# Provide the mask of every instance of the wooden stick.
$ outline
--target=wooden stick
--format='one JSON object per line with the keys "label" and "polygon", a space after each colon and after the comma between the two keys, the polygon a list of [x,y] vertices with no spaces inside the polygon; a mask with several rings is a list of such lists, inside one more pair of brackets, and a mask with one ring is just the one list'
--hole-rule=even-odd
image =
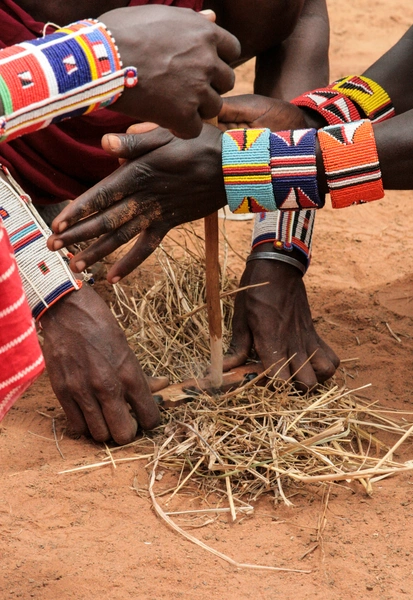
{"label": "wooden stick", "polygon": [[[208,377],[211,383],[211,387],[218,388],[222,385],[223,359],[222,326],[222,316],[220,296],[220,276],[219,253],[219,239],[218,212],[208,216],[204,219],[205,239],[206,267],[206,299],[210,339],[211,361],[210,371]],[[218,118],[207,121],[212,125],[218,126]]]}

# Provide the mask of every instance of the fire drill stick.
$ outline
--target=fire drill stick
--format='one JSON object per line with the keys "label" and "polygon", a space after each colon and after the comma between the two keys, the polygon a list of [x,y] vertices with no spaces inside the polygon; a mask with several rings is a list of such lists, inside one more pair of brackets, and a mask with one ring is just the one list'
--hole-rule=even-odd
{"label": "fire drill stick", "polygon": [[[220,295],[220,276],[219,253],[219,238],[218,213],[216,212],[204,218],[206,264],[206,297],[208,321],[210,338],[211,365],[208,378],[213,388],[218,388],[222,385],[223,361],[222,318]],[[216,118],[206,122],[216,126],[218,125],[218,119]]]}

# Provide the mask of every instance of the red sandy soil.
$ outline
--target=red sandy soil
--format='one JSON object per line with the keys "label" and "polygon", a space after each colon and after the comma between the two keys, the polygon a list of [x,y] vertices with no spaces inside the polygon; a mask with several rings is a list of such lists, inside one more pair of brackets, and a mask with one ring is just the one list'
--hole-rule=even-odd
{"label": "red sandy soil", "polygon": [[[320,488],[312,487],[290,491],[295,506],[291,509],[268,498],[258,503],[254,517],[232,525],[226,515],[195,533],[200,539],[239,561],[307,569],[311,574],[292,574],[237,570],[174,534],[156,517],[145,494],[148,478],[142,462],[62,476],[57,471],[96,460],[102,449],[87,440],[73,440],[63,435],[60,446],[66,460],[61,458],[53,441],[51,417],[55,417],[58,437],[64,429],[64,419],[45,375],[10,412],[0,428],[0,597],[46,600],[65,599],[105,600],[146,599],[332,599],[363,598],[386,599],[413,598],[412,479],[408,474],[376,484],[372,498],[367,497],[359,484],[332,486],[321,547],[299,560],[314,545],[322,505]],[[390,193],[380,202],[339,212],[327,209],[318,214],[313,264],[306,279],[310,300],[319,332],[343,357],[360,360],[344,363],[337,378],[353,388],[369,383],[374,385],[363,393],[387,406],[405,410],[412,410],[413,302],[413,246],[409,224],[413,193]],[[379,1],[353,0],[330,2],[332,25],[331,65],[332,77],[361,72],[403,34],[413,21],[412,0]],[[238,250],[247,253],[251,223],[230,223],[226,226]],[[189,492],[171,501],[170,510],[198,507],[198,500]],[[251,88],[251,65],[241,69],[237,90],[244,92]],[[413,444],[408,440],[397,457],[402,460],[413,459]],[[157,488],[162,490],[174,482],[174,476],[167,475]],[[132,488],[134,480],[143,491],[140,497]],[[232,258],[232,267],[241,270],[239,259]],[[400,337],[400,344],[391,334],[385,323]]]}

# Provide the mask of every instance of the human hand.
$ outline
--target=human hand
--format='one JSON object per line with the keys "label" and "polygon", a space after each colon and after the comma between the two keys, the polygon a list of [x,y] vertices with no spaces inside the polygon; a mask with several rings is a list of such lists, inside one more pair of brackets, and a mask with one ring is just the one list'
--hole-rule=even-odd
{"label": "human hand", "polygon": [[215,15],[211,10],[202,16],[191,10],[167,6],[150,6],[115,9],[98,17],[108,28],[115,38],[124,66],[136,66],[140,83],[136,87],[126,88],[120,99],[113,105],[113,109],[143,121],[152,121],[173,131],[178,137],[191,138],[198,136],[202,129],[202,120],[216,117],[223,103],[220,95],[232,89],[235,81],[235,76],[230,64],[237,59],[241,51],[239,42],[234,36],[214,23]]}
{"label": "human hand", "polygon": [[[225,205],[226,201],[221,162],[221,132],[213,126],[204,125],[202,133],[197,139],[185,141],[174,137],[167,131],[159,128],[141,135],[110,135],[104,137],[103,145],[113,156],[131,159],[112,174],[67,206],[53,222],[52,228],[55,233],[48,240],[49,250],[57,250],[64,246],[98,237],[100,238],[72,259],[70,265],[74,272],[79,272],[103,258],[140,234],[132,249],[112,266],[107,276],[108,282],[115,283],[142,263],[155,249],[169,230],[178,225],[207,216]],[[133,126],[129,131],[137,130]]]}
{"label": "human hand", "polygon": [[[79,435],[90,435],[99,443],[113,438],[120,445],[133,441],[137,431],[137,420],[142,429],[152,429],[159,424],[159,411],[152,397],[148,383],[136,358],[129,346],[123,333],[109,309],[96,292],[86,285],[76,292],[72,292],[48,309],[41,319],[44,341],[43,351],[52,387],[67,416],[70,431]],[[130,415],[128,403],[132,408],[135,419]]]}
{"label": "human hand", "polygon": [[305,391],[311,390],[331,377],[339,366],[339,360],[335,353],[316,333],[312,320],[305,288],[301,273],[293,266],[270,260],[253,260],[248,263],[240,282],[240,287],[268,282],[269,284],[240,292],[236,295],[233,322],[233,333],[229,351],[224,358],[224,371],[230,370],[245,363],[253,346],[265,369],[275,364],[270,374],[284,381],[292,380],[298,390]]}
{"label": "human hand", "polygon": [[306,118],[306,114],[297,106],[285,101],[255,94],[247,94],[243,95],[225,97],[219,116],[219,128],[223,131],[239,128],[268,128],[273,132],[292,129],[300,129],[309,127]]}

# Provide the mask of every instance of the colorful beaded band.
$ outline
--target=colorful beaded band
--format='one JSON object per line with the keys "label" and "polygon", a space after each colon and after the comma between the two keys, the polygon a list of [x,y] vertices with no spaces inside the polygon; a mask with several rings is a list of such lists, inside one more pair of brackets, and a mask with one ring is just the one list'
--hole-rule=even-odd
{"label": "colorful beaded band", "polygon": [[88,113],[107,106],[115,102],[123,92],[125,86],[131,87],[137,84],[137,73],[134,67],[123,68],[117,47],[111,35],[103,24],[93,20],[82,20],[45,37],[18,44],[0,51],[0,96],[4,110],[4,116],[0,118],[0,141],[10,140],[21,135],[35,131],[64,119]]}
{"label": "colorful beaded band", "polygon": [[330,88],[321,88],[306,93],[292,100],[291,103],[298,106],[310,108],[320,114],[326,121],[330,125],[350,122],[361,119],[361,115],[351,99],[341,93]]}
{"label": "colorful beaded band", "polygon": [[2,166],[3,173],[7,176],[8,182],[0,178],[0,215],[9,237],[16,259],[26,296],[34,318],[38,320],[47,309],[65,295],[81,287],[81,283],[74,278],[67,265],[68,261],[64,251],[54,252],[49,251],[46,245],[46,241],[51,232],[38,214],[31,202],[11,176],[6,168]]}
{"label": "colorful beaded band", "polygon": [[324,199],[321,199],[318,192],[316,158],[316,129],[303,129],[270,133],[270,150],[271,158],[270,162],[273,190],[277,207],[281,210],[292,210],[321,208],[324,204]]}
{"label": "colorful beaded band", "polygon": [[392,102],[388,94],[379,84],[367,77],[363,76],[349,76],[340,79],[330,85],[330,88],[347,96],[361,107],[367,117],[373,122],[377,123],[395,116],[395,111]]}
{"label": "colorful beaded band", "polygon": [[365,119],[356,122],[343,125],[329,126],[319,130],[318,136],[324,164],[327,182],[331,197],[333,208],[341,208],[356,204],[378,200],[384,196],[379,160],[371,121]]}
{"label": "colorful beaded band", "polygon": [[269,242],[273,243],[275,251],[286,251],[290,252],[295,249],[300,251],[303,265],[308,268],[310,262],[313,233],[316,212],[312,210],[302,210],[300,211],[277,211],[269,213],[262,213],[256,216],[254,226],[252,242],[252,250],[260,245]]}
{"label": "colorful beaded band", "polygon": [[222,152],[224,180],[228,204],[231,211],[235,213],[252,213],[275,210],[276,206],[272,188],[270,162],[270,129],[235,129],[224,133],[222,137]]}

